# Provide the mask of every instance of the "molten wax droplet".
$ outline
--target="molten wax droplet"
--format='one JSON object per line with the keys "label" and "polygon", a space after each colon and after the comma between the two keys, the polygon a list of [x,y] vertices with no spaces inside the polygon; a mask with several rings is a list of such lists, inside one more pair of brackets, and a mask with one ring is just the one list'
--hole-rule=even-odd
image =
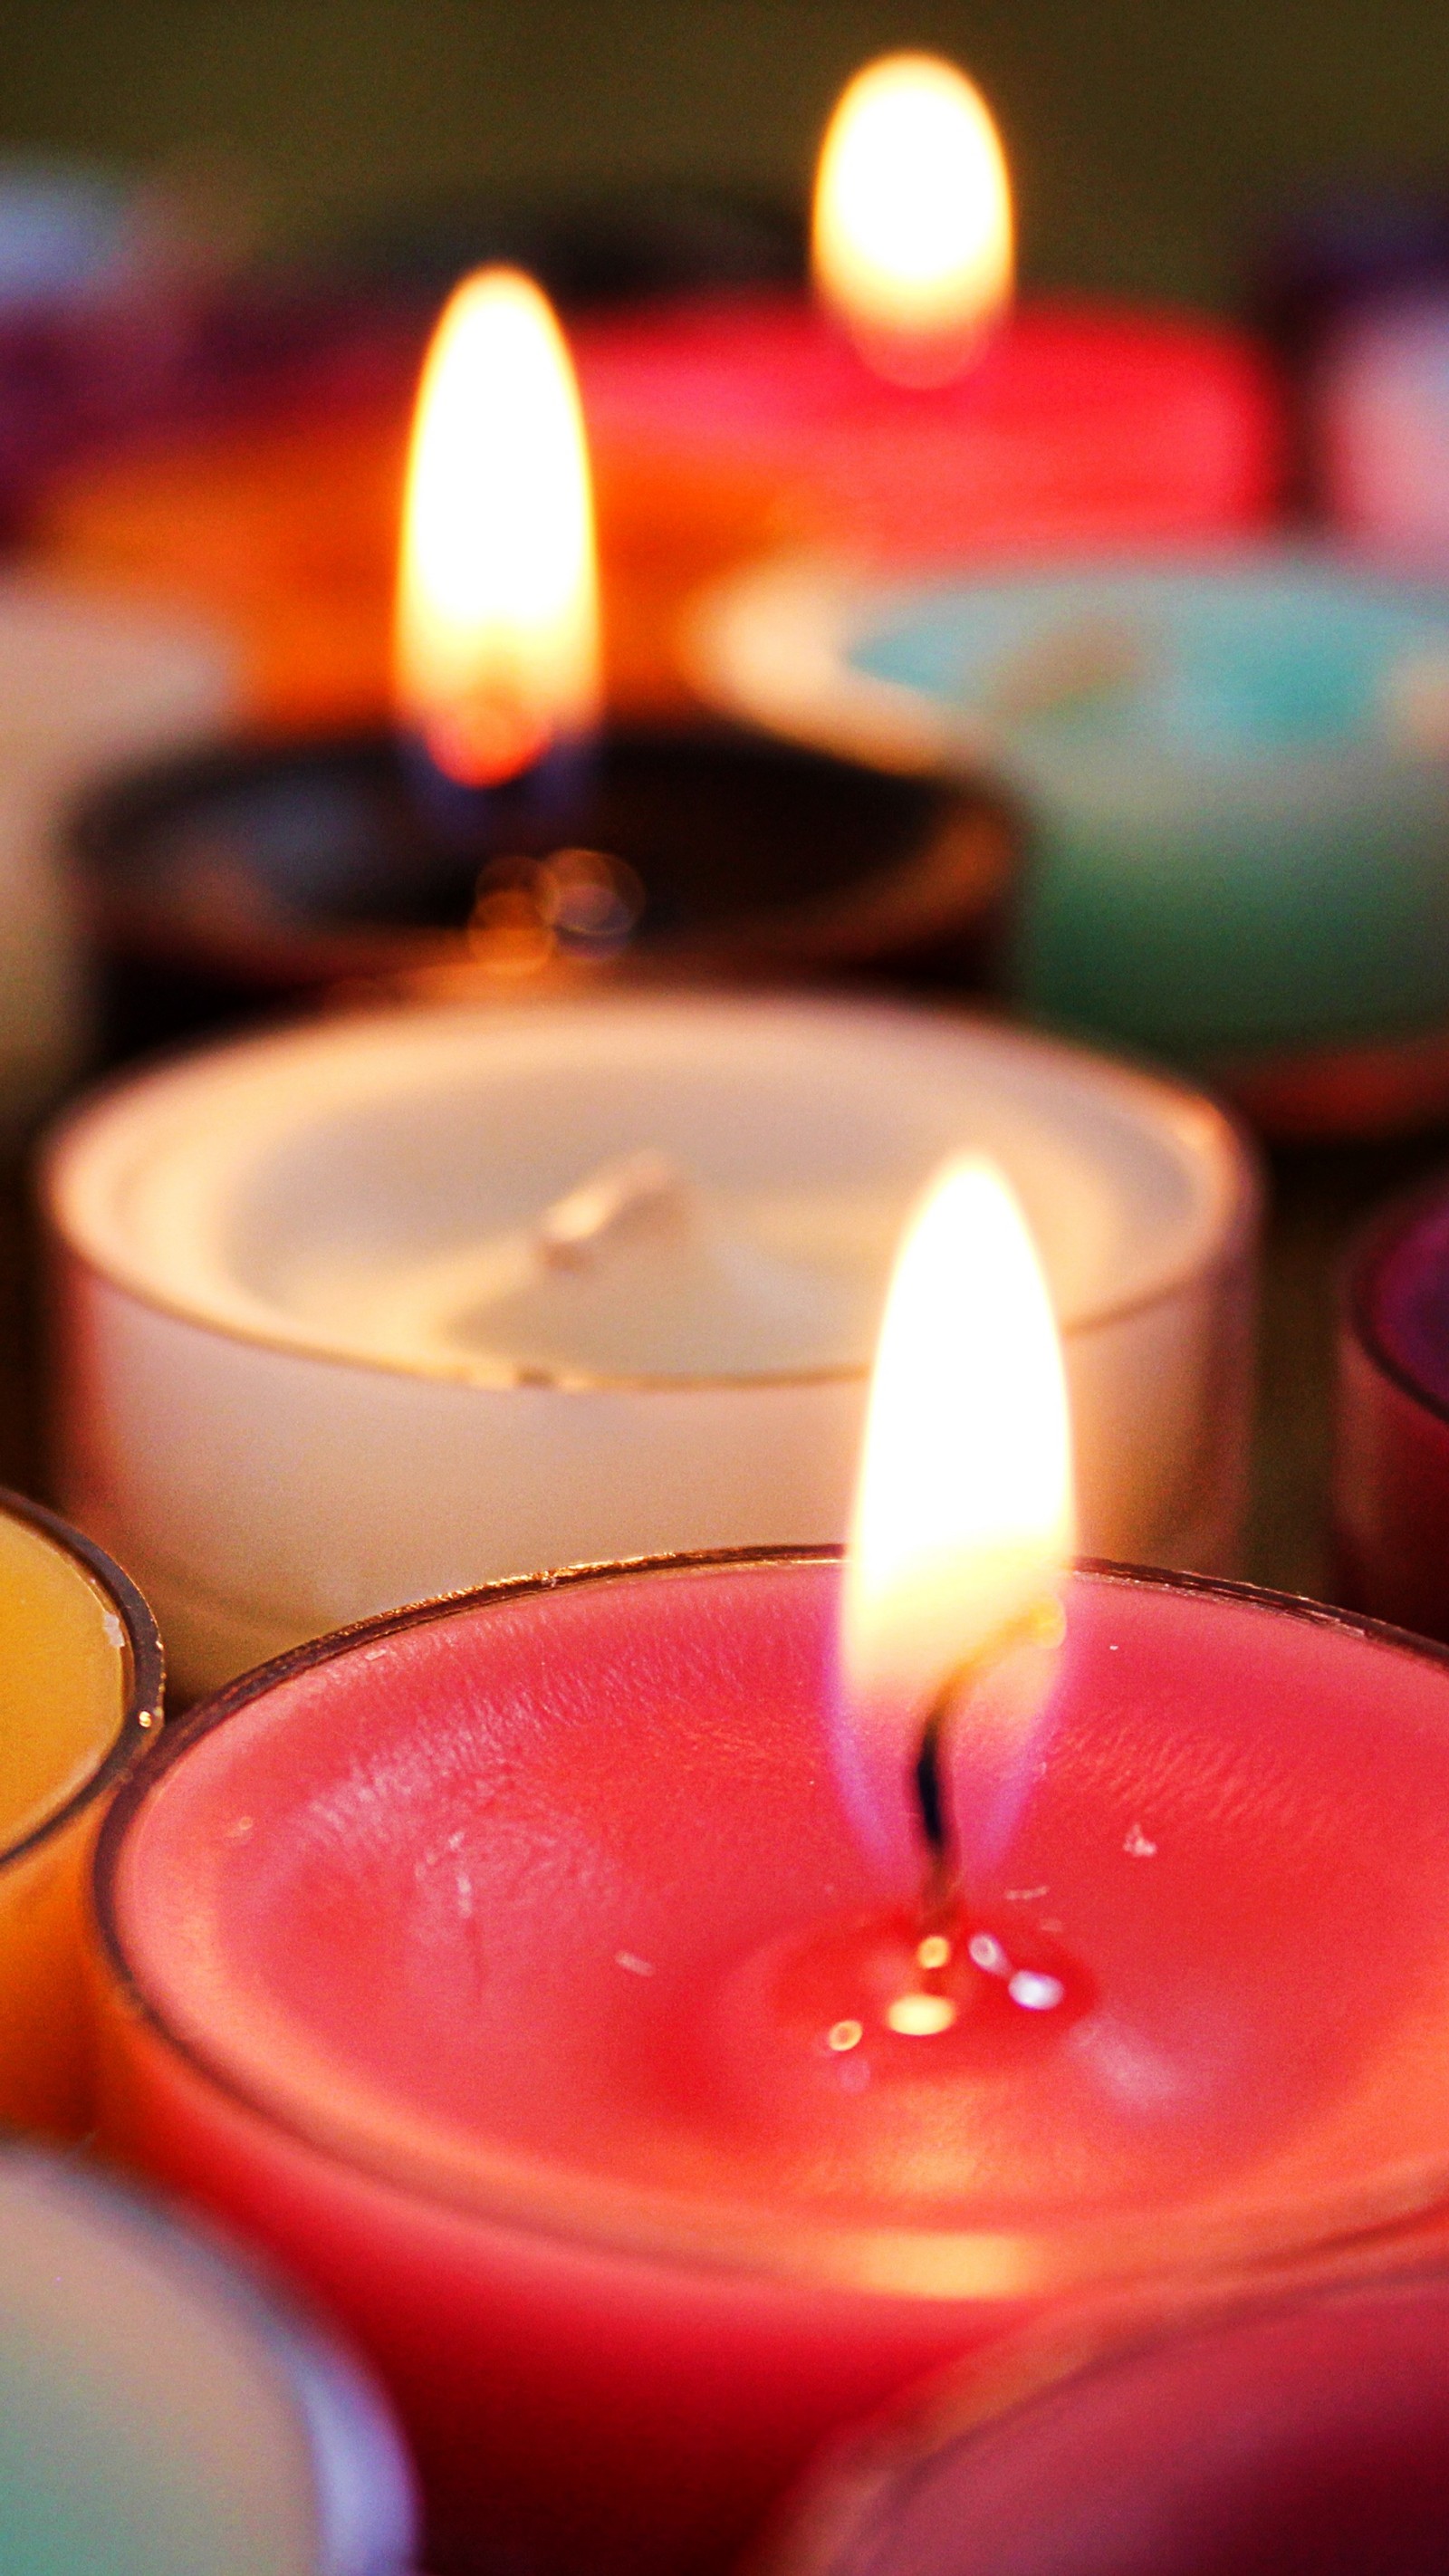
{"label": "molten wax droplet", "polygon": [[771,2094],[789,2124],[820,2086],[859,2105],[857,2118],[870,2117],[870,2097],[920,2081],[975,2080],[1050,2045],[1090,2007],[1094,1994],[1084,1969],[1059,1943],[1017,1919],[990,1928],[973,1916],[922,1932],[920,1916],[904,1911],[838,1921],[758,1952],[732,1982],[728,2002],[732,2061],[745,2070],[749,2092]]}

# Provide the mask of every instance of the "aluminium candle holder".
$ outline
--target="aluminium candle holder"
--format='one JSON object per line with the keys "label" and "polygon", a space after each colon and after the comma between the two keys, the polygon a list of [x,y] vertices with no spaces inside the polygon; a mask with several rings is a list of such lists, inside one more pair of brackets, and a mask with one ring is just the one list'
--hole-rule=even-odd
{"label": "aluminium candle holder", "polygon": [[1011,818],[980,788],[883,777],[854,762],[770,742],[724,726],[685,731],[614,725],[566,782],[531,779],[445,811],[429,799],[402,745],[383,733],[223,748],[121,781],[91,803],[76,827],[77,886],[93,944],[103,1056],[111,1061],[265,1013],[331,998],[491,998],[679,975],[761,980],[870,972],[976,990],[989,980],[1002,942],[1015,862]]}
{"label": "aluminium candle holder", "polygon": [[[990,1022],[866,1003],[685,995],[347,1019],[220,1047],[111,1086],[57,1129],[43,1184],[59,1312],[53,1426],[58,1480],[72,1510],[137,1566],[159,1607],[177,1689],[190,1695],[347,1618],[493,1576],[665,1548],[842,1537],[848,1521],[876,1322],[899,1226],[924,1178],[950,1152],[989,1152],[1020,1191],[1042,1243],[1065,1340],[1088,1542],[1214,1569],[1234,1565],[1245,1490],[1258,1200],[1254,1162],[1221,1112],[1185,1086]],[[636,1171],[639,1155],[663,1159],[687,1187],[679,1224],[648,1206],[593,1266],[560,1269],[537,1229],[596,1175]]]}
{"label": "aluminium candle holder", "polygon": [[1063,1677],[1008,1841],[984,1852],[976,1824],[1006,1782],[1000,1750],[960,1729],[950,1771],[973,1919],[990,1927],[987,1957],[1054,1962],[1063,2015],[1012,2013],[990,1973],[964,1970],[963,2013],[939,2047],[878,2024],[872,1927],[911,1923],[913,1897],[864,1855],[832,1768],[836,1554],[790,1549],[587,1569],[417,1606],[305,1648],[243,1681],[169,1734],[111,1814],[97,1859],[103,1945],[101,2131],[106,2143],[268,2245],[337,2306],[394,2391],[418,2450],[440,2576],[467,2565],[480,2527],[541,2574],[589,2560],[603,2571],[723,2568],[825,2435],[1031,2321],[1069,2323],[1081,2293],[1189,2296],[1356,2242],[1393,2262],[1442,2229],[1449,2177],[1443,2021],[1449,1938],[1449,1659],[1435,1647],[1314,1604],[1164,1573],[1086,1565],[1069,1581]]}
{"label": "aluminium candle holder", "polygon": [[8,2147],[0,2152],[0,2559],[37,2576],[254,2576],[408,2576],[415,2533],[411,2473],[386,2403],[355,2361],[270,2285],[198,2229],[81,2162]]}
{"label": "aluminium candle holder", "polygon": [[946,776],[965,766],[1014,796],[1027,840],[1006,974],[1009,988],[1034,1016],[1189,1064],[1276,1136],[1369,1135],[1435,1122],[1449,1097],[1449,590],[1306,553],[1264,547],[1212,556],[1091,562],[916,584],[870,582],[836,563],[777,564],[726,587],[698,618],[694,659],[715,699],[791,738],[826,744],[899,773]]}

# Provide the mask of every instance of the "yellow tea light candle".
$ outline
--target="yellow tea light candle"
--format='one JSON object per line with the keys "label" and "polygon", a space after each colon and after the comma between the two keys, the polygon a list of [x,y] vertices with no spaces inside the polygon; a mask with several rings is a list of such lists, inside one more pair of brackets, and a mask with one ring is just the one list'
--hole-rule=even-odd
{"label": "yellow tea light candle", "polygon": [[156,1626],[139,1592],[104,1554],[39,1505],[0,1494],[0,2122],[66,2133],[83,2127],[86,2115],[80,1934],[84,1875],[95,1827],[107,1796],[161,1719],[162,1661]]}

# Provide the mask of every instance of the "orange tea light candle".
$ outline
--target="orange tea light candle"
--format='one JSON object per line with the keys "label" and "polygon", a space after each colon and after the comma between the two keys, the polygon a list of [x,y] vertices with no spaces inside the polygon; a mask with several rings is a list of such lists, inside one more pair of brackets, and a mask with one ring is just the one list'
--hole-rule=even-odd
{"label": "orange tea light candle", "polygon": [[108,1795],[161,1718],[162,1660],[156,1626],[140,1593],[106,1556],[61,1521],[31,1502],[0,1495],[0,2122],[62,2132],[80,2129],[86,2117],[80,1941],[83,1879],[94,1831]]}

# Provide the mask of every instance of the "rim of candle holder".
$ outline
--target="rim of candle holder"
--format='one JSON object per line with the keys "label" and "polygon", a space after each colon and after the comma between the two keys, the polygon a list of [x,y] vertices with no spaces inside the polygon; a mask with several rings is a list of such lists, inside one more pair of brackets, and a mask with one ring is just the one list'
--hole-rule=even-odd
{"label": "rim of candle holder", "polygon": [[[47,1131],[36,1170],[36,1195],[44,1226],[63,1260],[153,1313],[219,1339],[290,1358],[419,1384],[448,1385],[485,1392],[685,1394],[707,1392],[764,1392],[869,1382],[871,1358],[793,1369],[748,1371],[612,1372],[474,1360],[425,1364],[217,1314],[151,1283],[136,1269],[83,1241],[64,1215],[64,1166],[92,1124],[102,1122],[128,1093],[196,1066],[214,1066],[251,1051],[311,1041],[319,1024],[304,1018],[162,1050],[145,1065],[116,1068],[57,1118]],[[1222,1222],[1213,1240],[1137,1292],[1105,1302],[1058,1325],[1067,1346],[1171,1302],[1193,1283],[1213,1280],[1236,1269],[1257,1235],[1266,1191],[1254,1138],[1228,1105],[1173,1070],[983,1011],[798,990],[738,992],[682,985],[675,989],[617,988],[605,996],[540,995],[539,1009],[667,1013],[686,1000],[693,1011],[727,1015],[792,1013],[828,1021],[984,1037],[997,1047],[1073,1068],[1087,1067],[1113,1093],[1173,1106],[1211,1129],[1213,1158],[1221,1183]],[[482,1004],[360,1010],[333,1024],[349,1033],[396,1032],[405,1024],[442,1031],[450,1017],[495,1027],[496,1012]]]}
{"label": "rim of candle holder", "polygon": [[129,1772],[138,1757],[162,1727],[165,1670],[163,1646],[153,1612],[139,1588],[108,1553],[54,1511],[28,1497],[0,1487],[0,1518],[14,1519],[36,1531],[74,1561],[110,1603],[120,1623],[126,1664],[121,1719],[115,1736],[92,1772],[59,1804],[22,1835],[0,1847],[0,1873],[30,1857],[43,1844],[69,1827],[92,1803],[105,1797]]}
{"label": "rim of candle holder", "polygon": [[846,2427],[792,2486],[747,2555],[742,2576],[834,2576],[865,2565],[843,2555],[870,2532],[881,2506],[946,2452],[969,2446],[1051,2401],[1193,2339],[1378,2293],[1411,2295],[1420,2285],[1449,2285],[1449,2257],[1442,2249],[1405,2247],[1395,2260],[1376,2238],[1361,2247],[1315,2249],[1240,2273],[1136,2285],[1084,2298],[1063,2314],[1032,2319],[976,2353],[937,2367],[855,2428]]}
{"label": "rim of candle holder", "polygon": [[1394,1198],[1374,1213],[1352,1238],[1339,1269],[1339,1319],[1376,1371],[1410,1402],[1449,1429],[1449,1400],[1425,1384],[1384,1342],[1374,1316],[1372,1292],[1383,1263],[1414,1226],[1418,1217],[1440,1207],[1449,1215],[1449,1170],[1449,1166]]}
{"label": "rim of candle holder", "polygon": [[[552,2243],[587,2245],[612,2260],[804,2281],[844,2294],[992,2304],[1065,2290],[1127,2293],[1161,2275],[1167,2245],[1171,2283],[1221,2282],[1232,2274],[1390,2244],[1446,2201],[1449,2155],[1406,2159],[1373,2180],[1299,2199],[1300,2225],[1290,2232],[1271,2207],[1212,2217],[1201,2211],[1061,2231],[1042,2251],[1026,2230],[835,2225],[819,2216],[786,2225],[704,2203],[696,2214],[664,2195],[588,2177],[543,2179],[518,2155],[472,2146],[465,2152],[392,2155],[362,2123],[312,2124],[293,2106],[279,2107],[175,2027],[130,1964],[119,1921],[118,1878],[129,1832],[152,1793],[195,1744],[279,1686],[392,1636],[525,1598],[639,1577],[762,1568],[839,1566],[847,1549],[834,1544],[731,1547],[627,1558],[501,1579],[379,1613],[287,1651],[238,1678],[168,1727],[126,1779],[104,1818],[90,1865],[93,1911],[103,1962],[128,2017],[230,2108],[303,2153],[454,2218]],[[1070,1570],[1089,1581],[1240,1603],[1393,1649],[1449,1674],[1449,1646],[1340,1606],[1231,1579],[1081,1556]]]}
{"label": "rim of candle holder", "polygon": [[[32,2176],[69,2211],[98,2213],[102,2222],[131,2239],[171,2283],[200,2292],[207,2309],[229,2313],[254,2352],[277,2373],[301,2431],[317,2527],[316,2576],[362,2576],[359,2538],[375,2543],[375,2519],[383,2512],[394,2522],[399,2548],[409,2548],[415,2536],[416,2496],[412,2463],[380,2384],[339,2327],[323,2319],[296,2284],[262,2249],[224,2236],[202,2208],[171,2206],[132,2176],[45,2151],[28,2140],[0,2140],[0,2175]],[[413,2557],[393,2554],[379,2567],[376,2576],[403,2576]],[[359,2486],[363,2487],[371,2525],[365,2536],[358,2533]]]}

